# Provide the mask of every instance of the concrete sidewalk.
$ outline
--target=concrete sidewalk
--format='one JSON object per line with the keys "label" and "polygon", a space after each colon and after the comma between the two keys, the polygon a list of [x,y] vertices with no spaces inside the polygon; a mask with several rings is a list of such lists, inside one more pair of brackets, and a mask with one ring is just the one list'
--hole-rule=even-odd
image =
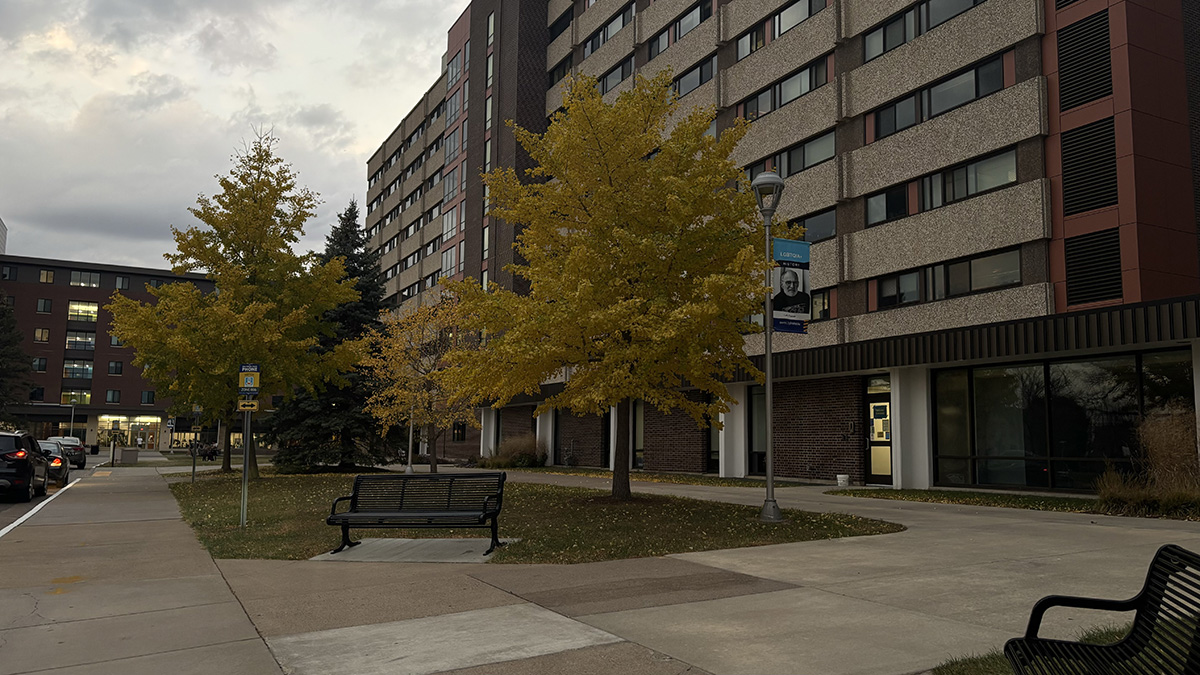
{"label": "concrete sidewalk", "polygon": [[[387,675],[398,673],[622,673],[626,675],[789,673],[820,675],[897,675],[924,671],[948,658],[993,648],[1023,631],[1033,601],[1050,592],[1127,598],[1139,588],[1153,550],[1166,541],[1200,549],[1200,524],[825,496],[823,488],[782,488],[776,492],[782,507],[841,512],[904,523],[904,533],[577,565],[496,565],[323,561],[212,561],[179,518],[176,503],[154,467],[96,471],[0,541],[0,565],[9,572],[0,582],[0,674],[49,671],[59,673],[265,673]],[[671,494],[760,505],[763,491],[634,482],[634,491]],[[1064,610],[1050,615],[1043,634],[1066,636],[1107,618]],[[604,487],[604,479],[510,473],[510,480]]]}

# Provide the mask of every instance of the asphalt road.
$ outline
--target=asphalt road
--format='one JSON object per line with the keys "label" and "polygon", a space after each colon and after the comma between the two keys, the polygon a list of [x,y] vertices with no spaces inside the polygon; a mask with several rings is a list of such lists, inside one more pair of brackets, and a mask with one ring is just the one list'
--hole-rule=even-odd
{"label": "asphalt road", "polygon": [[[49,487],[46,495],[38,497],[27,503],[17,503],[10,497],[0,496],[0,530],[23,516],[42,502],[50,498],[59,489],[53,482]],[[95,468],[98,463],[107,459],[89,455],[87,466],[81,470],[72,468],[68,482],[89,475]]]}

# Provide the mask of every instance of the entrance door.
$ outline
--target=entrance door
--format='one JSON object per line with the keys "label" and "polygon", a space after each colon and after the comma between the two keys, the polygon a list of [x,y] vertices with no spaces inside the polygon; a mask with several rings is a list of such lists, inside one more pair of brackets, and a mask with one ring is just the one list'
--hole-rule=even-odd
{"label": "entrance door", "polygon": [[891,485],[893,481],[892,474],[892,439],[890,378],[887,374],[867,377],[866,407],[867,411],[866,484]]}

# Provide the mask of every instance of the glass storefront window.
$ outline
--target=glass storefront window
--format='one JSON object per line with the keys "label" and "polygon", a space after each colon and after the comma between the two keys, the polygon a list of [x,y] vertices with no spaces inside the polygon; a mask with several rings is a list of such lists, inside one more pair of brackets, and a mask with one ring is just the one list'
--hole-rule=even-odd
{"label": "glass storefront window", "polygon": [[974,375],[974,414],[976,455],[989,458],[1004,458],[978,462],[976,469],[976,481],[982,484],[1045,486],[1044,466],[1035,462],[1026,462],[1026,457],[1045,457],[1045,391],[1042,367],[1035,365],[976,369]]}
{"label": "glass storefront window", "polygon": [[1145,354],[1142,359],[1142,373],[1145,413],[1148,414],[1169,408],[1180,407],[1191,410],[1194,406],[1194,388],[1192,366],[1192,356],[1189,350]]}
{"label": "glass storefront window", "polygon": [[751,475],[758,475],[765,474],[766,436],[765,414],[766,410],[765,397],[765,388],[760,385],[750,386],[748,391],[749,405],[749,440],[747,473]]}

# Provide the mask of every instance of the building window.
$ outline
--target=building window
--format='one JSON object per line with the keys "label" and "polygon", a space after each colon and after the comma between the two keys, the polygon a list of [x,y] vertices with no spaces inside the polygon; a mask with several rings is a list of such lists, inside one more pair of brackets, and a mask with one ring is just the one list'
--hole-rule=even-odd
{"label": "building window", "polygon": [[91,351],[95,349],[95,332],[77,331],[66,331],[66,349],[87,350]]}
{"label": "building window", "polygon": [[75,301],[71,300],[68,305],[68,320],[95,323],[97,320],[99,306],[98,303],[92,302]]}
{"label": "building window", "polygon": [[748,56],[752,53],[765,46],[765,38],[766,32],[764,24],[757,25],[739,38],[737,42],[737,60],[739,61]]}
{"label": "building window", "polygon": [[624,27],[632,23],[635,10],[635,3],[631,3],[620,11],[603,27],[590,36],[584,44],[584,58],[588,57],[614,36]]}
{"label": "building window", "polygon": [[1011,149],[999,154],[977,160],[922,178],[920,182],[920,209],[925,211],[1014,184],[1017,180],[1016,163],[1016,151]]}
{"label": "building window", "polygon": [[141,391],[141,403],[144,405],[155,404],[155,392],[152,390],[148,391]]}
{"label": "building window", "polygon": [[114,334],[110,336],[110,346],[117,347],[124,347],[125,345],[124,341],[119,337]]}
{"label": "building window", "polygon": [[119,375],[123,374],[123,361],[110,361],[108,364],[108,375]]}
{"label": "building window", "polygon": [[49,329],[45,328],[35,328],[34,333],[34,342],[43,343],[49,342]]}
{"label": "building window", "polygon": [[717,63],[717,58],[714,54],[676,79],[674,83],[677,95],[681,97],[686,95],[712,79]]}
{"label": "building window", "polygon": [[[93,287],[98,288],[100,285],[100,272],[72,271],[70,283],[71,286],[88,287]],[[49,271],[51,275],[49,283],[53,282],[53,272]]]}
{"label": "building window", "polygon": [[[54,281],[54,270],[50,270],[42,269],[39,273],[39,279],[40,283],[48,284],[52,284]],[[75,272],[71,275],[74,277]]]}
{"label": "building window", "polygon": [[701,0],[701,2],[690,8],[687,12],[676,21],[674,25],[675,31],[675,41],[679,40],[692,30],[699,26],[702,22],[713,16],[712,0]]}
{"label": "building window", "polygon": [[44,401],[44,387],[35,387],[30,390],[30,395],[29,400],[32,402],[40,402]]}
{"label": "building window", "polygon": [[50,313],[52,310],[52,299],[37,299],[37,313]]}
{"label": "building window", "polygon": [[454,274],[456,262],[456,249],[452,244],[449,248],[442,252],[442,256],[441,265],[443,270],[446,270],[447,275]]}
{"label": "building window", "polygon": [[1021,284],[1021,260],[1019,248],[943,263],[884,277],[877,280],[879,309],[973,294]]}
{"label": "building window", "polygon": [[779,175],[785,178],[833,158],[835,154],[835,135],[833,131],[829,132],[803,142],[784,151],[773,158],[775,169]]}
{"label": "building window", "polygon": [[866,197],[866,226],[872,226],[907,217],[909,213],[908,196],[908,183],[899,185]]}
{"label": "building window", "polygon": [[490,256],[489,235],[490,226],[486,225],[482,227],[482,258],[486,260]]}
{"label": "building window", "polygon": [[461,442],[466,440],[466,432],[467,428],[466,423],[460,422],[454,422],[452,429],[452,441],[457,442]]}
{"label": "building window", "polygon": [[[548,87],[552,88],[556,84],[564,78],[570,73],[573,66],[573,54],[568,54],[566,58],[559,62],[550,72],[548,76],[549,82]],[[490,107],[485,109],[490,113]],[[487,98],[490,102],[490,97]]]}
{"label": "building window", "polygon": [[487,40],[486,42],[489,46],[493,44],[494,40],[495,19],[494,12],[488,14],[487,23]]}
{"label": "building window", "polygon": [[87,360],[82,360],[68,359],[64,361],[63,376],[64,379],[92,379],[93,375],[93,361]]}
{"label": "building window", "polygon": [[447,64],[447,86],[450,87],[457,83],[462,73],[462,51],[455,53],[454,57],[449,60]]}
{"label": "building window", "polygon": [[47,368],[47,359],[43,357],[41,358],[34,358],[32,361],[32,368],[34,372],[38,373],[42,373],[46,372]]}
{"label": "building window", "polygon": [[634,60],[632,55],[604,75],[599,82],[599,87],[601,94],[605,94],[612,90],[618,85],[632,74],[634,67]]}
{"label": "building window", "polygon": [[489,53],[486,58],[486,77],[485,88],[493,86],[494,74],[494,69],[493,54]]}
{"label": "building window", "polygon": [[963,72],[958,73],[879,109],[874,112],[875,128],[875,139],[881,139],[978,99],[1004,89],[1003,57],[995,57]]}
{"label": "building window", "polygon": [[811,242],[817,242],[826,240],[836,236],[836,208],[831,208],[827,210],[789,221],[791,225],[797,225],[805,228],[804,241]]}
{"label": "building window", "polygon": [[0,266],[0,280],[16,280],[16,266]]}
{"label": "building window", "polygon": [[485,292],[488,288],[488,270],[484,268],[481,272],[481,285]]}
{"label": "building window", "polygon": [[64,405],[90,405],[91,394],[89,390],[81,390],[65,389],[61,392],[60,403]]}
{"label": "building window", "polygon": [[106,403],[120,403],[120,390],[112,390],[110,389],[106,391]]}
{"label": "building window", "polygon": [[774,38],[779,37],[811,16],[825,8],[827,0],[798,0],[774,16]]}
{"label": "building window", "polygon": [[827,57],[823,56],[778,82],[743,101],[740,106],[740,115],[746,119],[751,121],[781,107],[807,93],[827,83],[828,72]]}
{"label": "building window", "polygon": [[812,311],[811,318],[812,322],[831,318],[832,314],[831,307],[831,288],[812,291],[811,295]]}
{"label": "building window", "polygon": [[927,0],[889,19],[878,27],[866,33],[864,40],[865,60],[869,61],[909,41],[984,1],[982,0]]}
{"label": "building window", "polygon": [[118,290],[128,290],[130,281],[130,278],[127,276],[121,276],[116,276],[115,287]]}
{"label": "building window", "polygon": [[667,49],[670,44],[670,28],[666,28],[648,42],[648,58],[651,60]]}

